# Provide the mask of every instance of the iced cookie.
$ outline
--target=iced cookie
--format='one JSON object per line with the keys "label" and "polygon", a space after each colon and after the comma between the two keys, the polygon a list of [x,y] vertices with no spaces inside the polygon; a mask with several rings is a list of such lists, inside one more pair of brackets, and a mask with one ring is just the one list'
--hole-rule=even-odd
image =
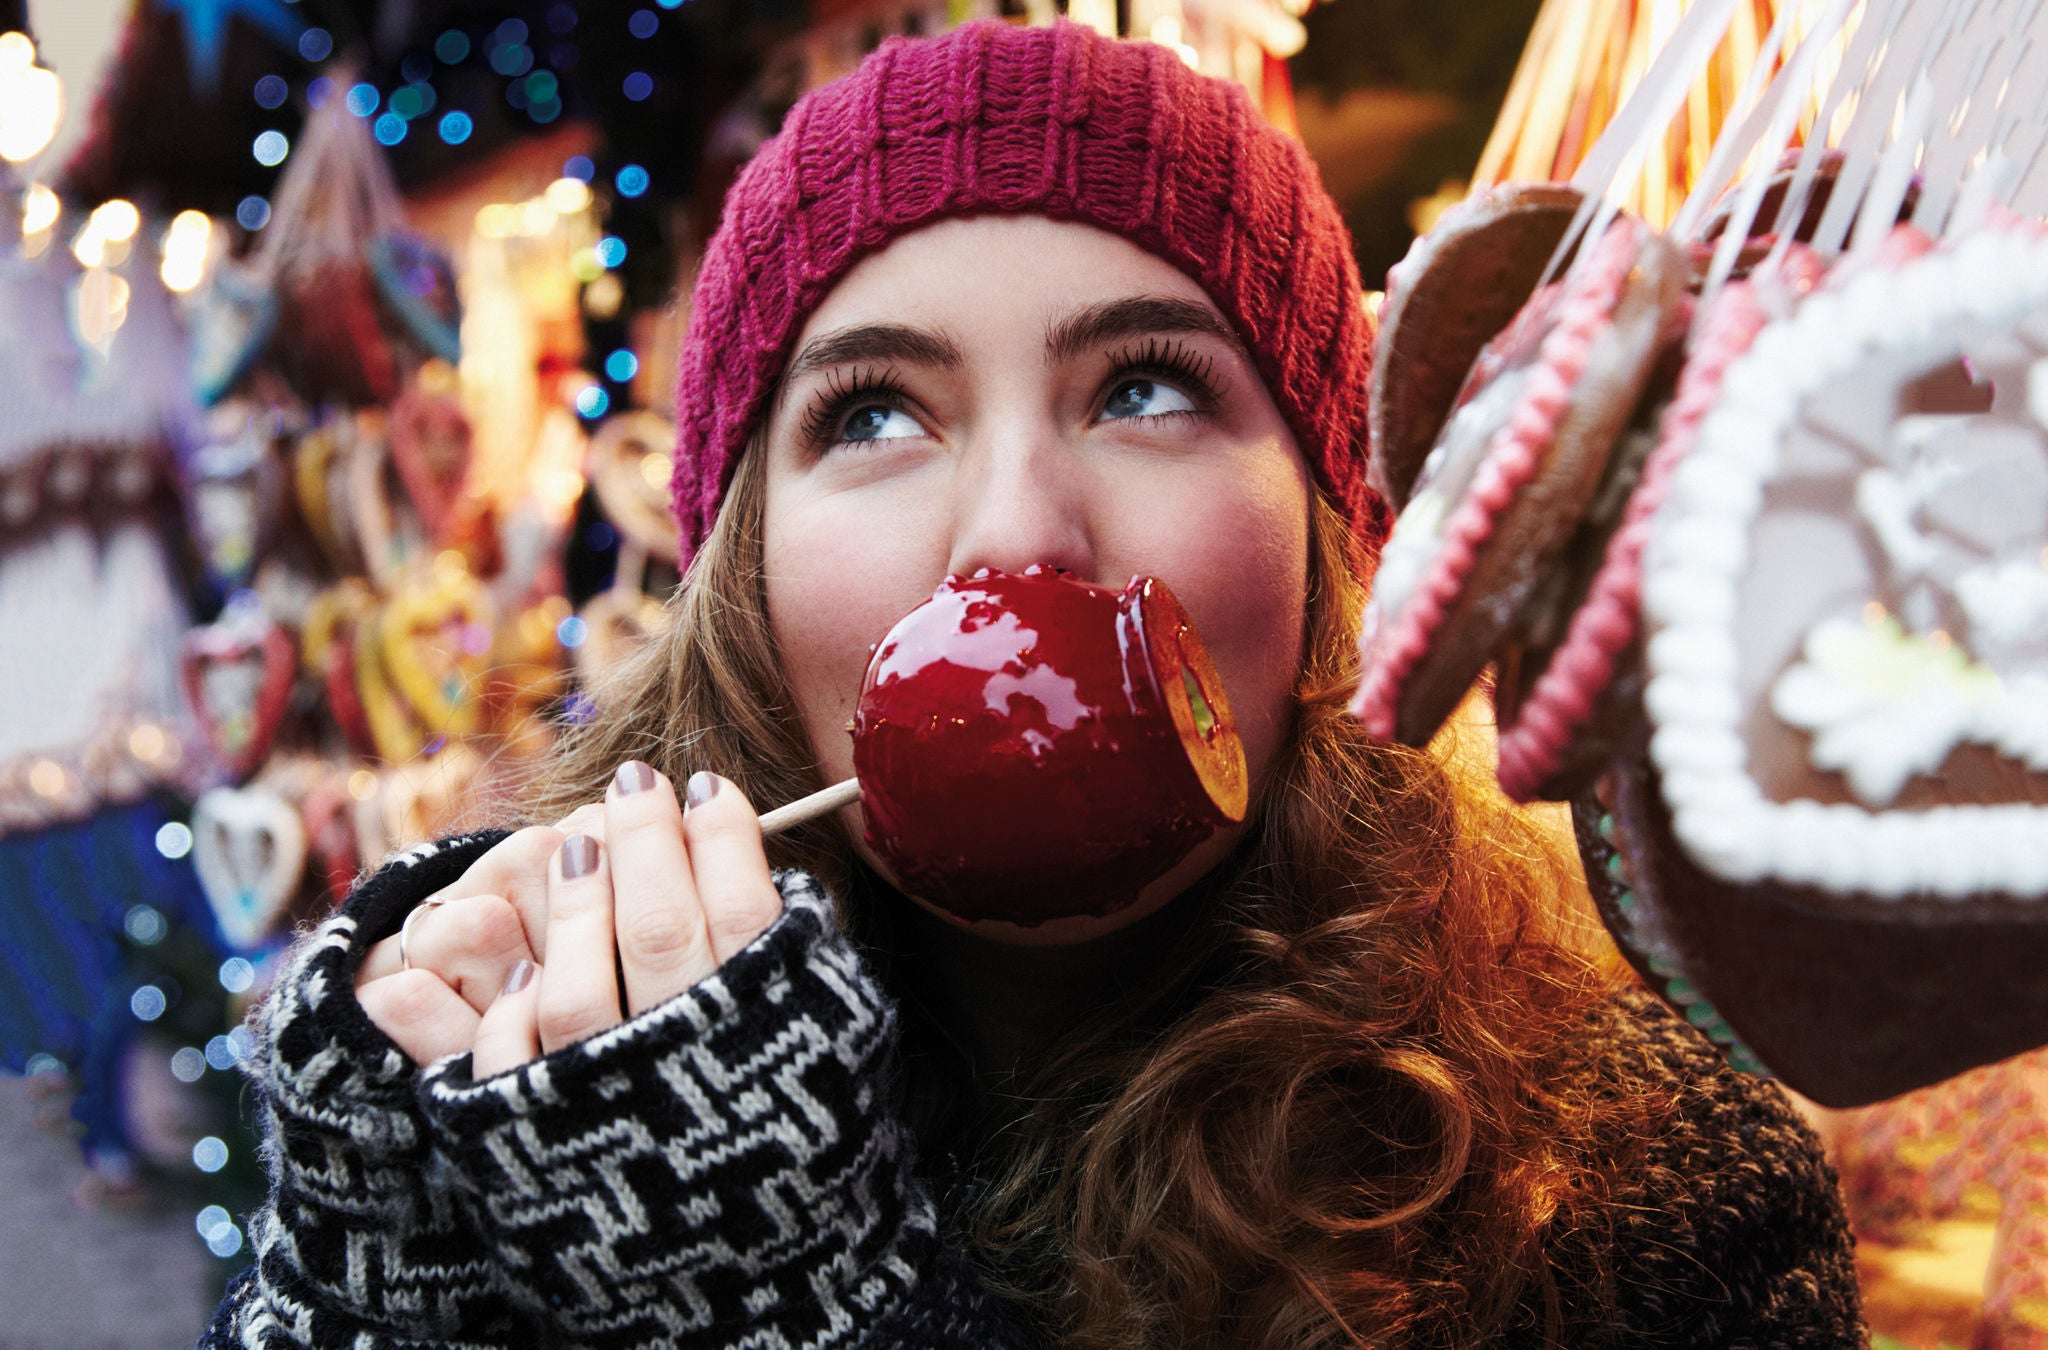
{"label": "iced cookie", "polygon": [[1616,221],[1563,283],[1535,297],[1478,362],[1384,550],[1361,640],[1363,678],[1352,708],[1374,735],[1416,745],[1427,741],[1498,651],[1575,531],[1603,479],[1617,442],[1638,406],[1683,293],[1685,269],[1679,252],[1639,221],[1627,217]]}
{"label": "iced cookie", "polygon": [[1621,769],[1622,833],[1637,883],[1650,891],[1695,985],[1759,1056],[1799,1090],[1835,1106],[1875,1100],[2048,1041],[2048,931],[2038,907],[2048,891],[2048,242],[2037,230],[2001,226],[1937,246],[1904,231],[1871,264],[1837,274],[1784,317],[1768,317],[1726,369],[1642,548],[1648,756]]}
{"label": "iced cookie", "polygon": [[1446,212],[1389,273],[1387,294],[1381,309],[1370,388],[1369,427],[1373,451],[1367,474],[1372,487],[1398,510],[1403,504],[1479,352],[1509,323],[1531,295],[1584,198],[1576,189],[1557,184],[1509,183],[1482,192]]}

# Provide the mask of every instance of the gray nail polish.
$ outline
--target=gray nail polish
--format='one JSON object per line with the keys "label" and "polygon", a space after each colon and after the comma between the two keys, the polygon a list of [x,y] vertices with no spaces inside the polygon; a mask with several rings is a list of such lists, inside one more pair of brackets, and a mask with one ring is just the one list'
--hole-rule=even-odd
{"label": "gray nail polish", "polygon": [[721,781],[717,776],[707,771],[700,771],[693,774],[688,781],[686,791],[687,805],[692,808],[700,806],[711,799],[718,792]]}
{"label": "gray nail polish", "polygon": [[596,840],[586,835],[579,834],[569,837],[560,848],[560,874],[564,880],[572,880],[588,875],[596,869],[599,859],[599,848]]}
{"label": "gray nail polish", "polygon": [[531,981],[537,969],[533,961],[521,959],[511,968],[501,989],[499,997],[508,997],[517,993],[526,987]]}
{"label": "gray nail polish", "polygon": [[633,760],[620,764],[615,773],[615,783],[621,795],[635,794],[651,789],[656,781],[656,774],[652,767],[641,761]]}

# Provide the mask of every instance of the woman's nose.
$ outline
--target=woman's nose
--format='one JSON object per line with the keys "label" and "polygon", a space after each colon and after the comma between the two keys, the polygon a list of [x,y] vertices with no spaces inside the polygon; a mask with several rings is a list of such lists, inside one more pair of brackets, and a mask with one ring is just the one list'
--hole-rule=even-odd
{"label": "woman's nose", "polygon": [[954,478],[954,530],[948,573],[965,576],[985,567],[1014,573],[1036,564],[1067,570],[1084,579],[1093,579],[1096,561],[1091,523],[1097,505],[1073,451],[1050,438],[1012,436],[969,450]]}

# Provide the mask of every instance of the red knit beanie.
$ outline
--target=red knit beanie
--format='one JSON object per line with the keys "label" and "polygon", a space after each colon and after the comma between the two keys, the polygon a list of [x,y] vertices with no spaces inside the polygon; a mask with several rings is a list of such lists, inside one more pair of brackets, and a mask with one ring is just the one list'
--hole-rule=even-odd
{"label": "red knit beanie", "polygon": [[849,76],[806,95],[734,183],[703,261],[681,360],[673,497],[685,567],[709,532],[737,462],[809,316],[853,265],[898,237],[942,218],[1029,214],[1095,225],[1163,258],[1196,280],[1237,330],[1321,484],[1351,521],[1363,556],[1376,553],[1387,523],[1383,504],[1365,485],[1365,416],[1372,330],[1346,228],[1303,148],[1265,122],[1239,85],[1194,73],[1166,46],[1109,39],[1078,23],[1034,29],[991,20],[967,24],[938,39],[889,39]]}

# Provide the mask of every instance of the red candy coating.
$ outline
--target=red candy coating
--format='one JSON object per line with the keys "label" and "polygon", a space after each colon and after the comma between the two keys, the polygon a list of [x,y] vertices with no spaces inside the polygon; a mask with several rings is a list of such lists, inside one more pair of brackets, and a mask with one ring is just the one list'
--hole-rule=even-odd
{"label": "red candy coating", "polygon": [[1061,917],[1106,915],[1128,904],[1219,827],[1242,820],[1248,795],[1244,756],[1219,679],[1186,615],[1163,582],[1139,576],[1120,594],[1034,567],[1020,575],[988,572],[948,580],[890,630],[871,658],[854,722],[854,763],[862,787],[868,842],[905,891],[964,919],[997,919],[1030,925]]}

